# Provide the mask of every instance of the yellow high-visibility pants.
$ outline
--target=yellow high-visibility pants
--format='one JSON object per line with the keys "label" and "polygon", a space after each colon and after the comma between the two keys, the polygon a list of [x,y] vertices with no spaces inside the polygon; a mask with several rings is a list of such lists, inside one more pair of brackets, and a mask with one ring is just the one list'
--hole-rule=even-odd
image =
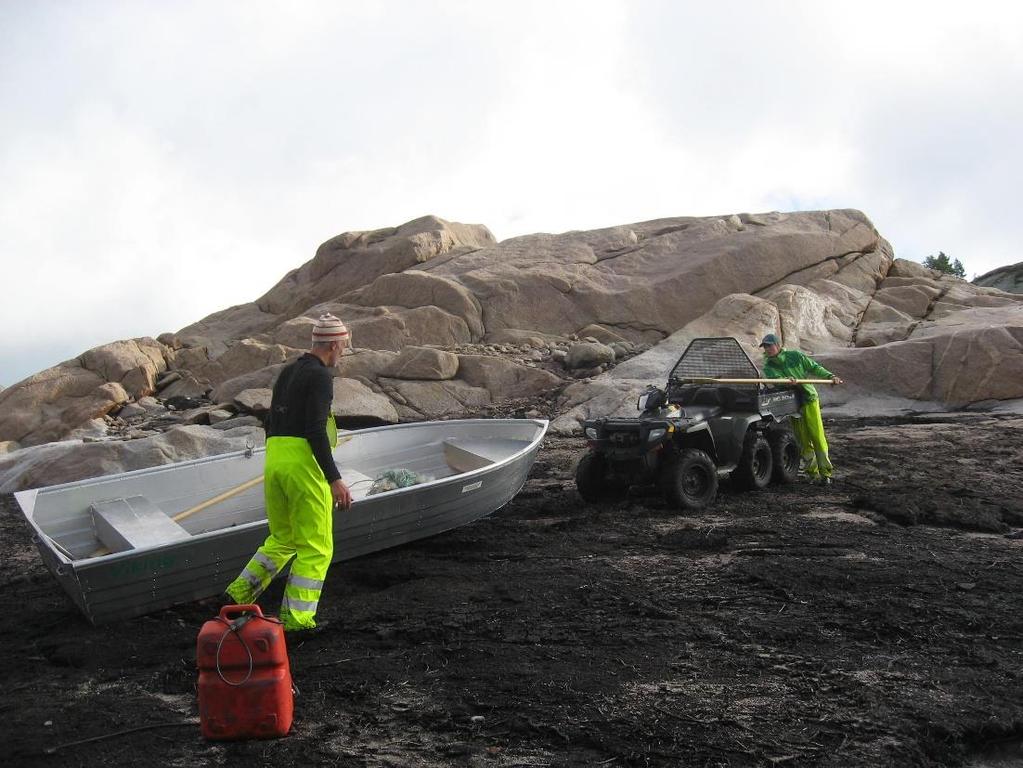
{"label": "yellow high-visibility pants", "polygon": [[293,437],[272,437],[267,440],[264,479],[264,493],[270,534],[240,574],[227,588],[227,593],[239,604],[253,603],[294,556],[285,587],[280,616],[286,631],[313,628],[325,577],[333,555],[332,522],[333,499],[330,489],[306,439]]}
{"label": "yellow high-visibility pants", "polygon": [[802,466],[812,479],[819,476],[831,477],[833,470],[821,415],[819,399],[804,403],[800,408],[800,417],[792,419],[792,428],[800,449]]}

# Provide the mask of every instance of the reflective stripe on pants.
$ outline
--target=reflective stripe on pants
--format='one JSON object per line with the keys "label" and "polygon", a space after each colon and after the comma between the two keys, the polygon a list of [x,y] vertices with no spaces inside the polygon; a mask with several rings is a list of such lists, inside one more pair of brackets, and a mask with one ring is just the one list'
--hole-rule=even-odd
{"label": "reflective stripe on pants", "polygon": [[252,602],[294,556],[279,615],[286,631],[316,627],[315,616],[323,584],[333,553],[332,528],[332,494],[305,438],[272,437],[267,440],[264,492],[270,534],[242,572],[228,587],[227,592],[240,603]]}
{"label": "reflective stripe on pants", "polygon": [[833,466],[829,457],[829,451],[821,415],[819,400],[814,400],[803,404],[800,409],[801,417],[792,420],[793,431],[800,448],[802,465],[811,477],[821,476],[828,477],[832,476]]}

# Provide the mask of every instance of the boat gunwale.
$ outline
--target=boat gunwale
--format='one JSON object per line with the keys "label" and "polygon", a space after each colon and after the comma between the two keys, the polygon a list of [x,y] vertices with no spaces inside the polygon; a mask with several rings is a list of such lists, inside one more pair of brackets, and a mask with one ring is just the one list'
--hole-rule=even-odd
{"label": "boat gunwale", "polygon": [[[251,448],[118,473],[73,481],[56,485],[18,491],[14,495],[26,519],[36,533],[37,545],[45,546],[52,556],[73,573],[87,567],[116,562],[138,556],[141,552],[150,553],[168,552],[201,541],[222,536],[228,531],[247,531],[255,527],[267,525],[266,517],[249,522],[189,535],[188,539],[141,549],[132,549],[95,556],[70,559],[61,551],[63,547],[44,530],[35,519],[35,504],[39,496],[77,486],[97,484],[117,478],[156,474],[178,468],[262,453],[266,450],[265,446]],[[422,428],[440,423],[456,425],[481,424],[514,424],[531,423],[539,430],[524,447],[500,460],[476,469],[431,480],[426,482],[373,494],[373,500],[390,498],[395,495],[416,492],[491,473],[521,458],[536,448],[546,435],[549,427],[549,419],[454,419],[441,422],[408,422],[403,424],[385,425],[351,432],[356,435],[410,428]],[[22,502],[23,495],[30,502],[32,510],[27,510]]]}

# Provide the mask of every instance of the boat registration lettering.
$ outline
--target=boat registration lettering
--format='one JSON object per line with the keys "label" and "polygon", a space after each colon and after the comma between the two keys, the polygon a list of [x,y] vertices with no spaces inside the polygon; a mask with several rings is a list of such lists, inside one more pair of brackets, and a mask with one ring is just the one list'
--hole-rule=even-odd
{"label": "boat registration lettering", "polygon": [[177,558],[173,555],[167,554],[158,554],[117,564],[111,571],[112,575],[116,578],[126,578],[135,577],[157,571],[165,570],[172,567],[175,563]]}
{"label": "boat registration lettering", "polygon": [[477,482],[463,486],[462,493],[464,493],[476,490],[482,487],[483,483],[482,481],[477,481]]}

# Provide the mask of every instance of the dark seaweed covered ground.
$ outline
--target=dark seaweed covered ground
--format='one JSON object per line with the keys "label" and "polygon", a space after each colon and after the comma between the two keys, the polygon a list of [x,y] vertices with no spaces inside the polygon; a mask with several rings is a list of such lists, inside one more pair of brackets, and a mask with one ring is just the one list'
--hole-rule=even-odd
{"label": "dark seaweed covered ground", "polygon": [[[225,744],[203,742],[196,726],[194,639],[209,611],[193,605],[97,629],[82,620],[38,560],[11,496],[0,499],[0,646],[5,666],[0,715],[5,765],[246,765],[265,761],[277,766],[820,765],[1019,765],[1023,759],[1023,538],[1023,418],[957,415],[940,418],[849,420],[828,423],[841,480],[829,490],[803,484],[753,493],[724,491],[711,512],[682,518],[655,495],[638,492],[608,507],[584,504],[573,489],[572,468],[584,445],[578,440],[550,439],[523,490],[511,504],[485,521],[424,541],[333,567],[321,613],[333,623],[322,633],[290,650],[298,695],[293,733],[280,741]],[[272,591],[263,602],[272,610],[280,591]]]}

